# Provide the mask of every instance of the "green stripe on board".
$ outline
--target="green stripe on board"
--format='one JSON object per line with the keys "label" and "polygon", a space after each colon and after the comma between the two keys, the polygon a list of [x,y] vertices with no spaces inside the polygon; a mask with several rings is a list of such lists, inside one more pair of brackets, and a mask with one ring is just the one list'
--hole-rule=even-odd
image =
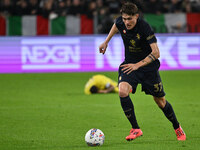
{"label": "green stripe on board", "polygon": [[165,24],[165,18],[163,14],[159,15],[151,14],[146,14],[145,13],[144,18],[152,27],[155,33],[167,33],[167,28]]}
{"label": "green stripe on board", "polygon": [[11,16],[8,18],[9,24],[8,31],[8,35],[22,35],[22,18],[19,16]]}
{"label": "green stripe on board", "polygon": [[58,17],[55,19],[51,20],[51,35],[63,35],[61,34],[65,35],[66,33],[66,24],[65,26],[66,21],[66,17]]}

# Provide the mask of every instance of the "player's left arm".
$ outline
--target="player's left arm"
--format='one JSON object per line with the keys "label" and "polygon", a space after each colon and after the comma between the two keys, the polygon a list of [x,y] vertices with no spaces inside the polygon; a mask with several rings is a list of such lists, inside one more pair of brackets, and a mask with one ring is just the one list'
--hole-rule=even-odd
{"label": "player's left arm", "polygon": [[144,59],[137,63],[135,64],[137,64],[139,68],[149,64],[150,63],[154,61],[160,57],[160,53],[157,43],[154,43],[150,44],[150,46],[152,50],[152,52]]}
{"label": "player's left arm", "polygon": [[123,72],[128,74],[135,70],[139,69],[139,68],[147,65],[154,61],[160,57],[160,53],[157,43],[155,42],[156,43],[151,43],[150,46],[152,50],[152,51],[147,57],[135,64],[125,64],[120,66],[123,67],[122,71],[125,71]]}

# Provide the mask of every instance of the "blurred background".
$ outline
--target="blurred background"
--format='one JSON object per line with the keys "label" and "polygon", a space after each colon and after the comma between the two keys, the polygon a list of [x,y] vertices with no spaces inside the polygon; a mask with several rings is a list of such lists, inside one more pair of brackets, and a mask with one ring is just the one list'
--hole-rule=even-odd
{"label": "blurred background", "polygon": [[[120,1],[112,0],[43,0],[0,0],[0,36],[11,35],[26,35],[30,36],[35,35],[67,35],[71,34],[75,35],[82,34],[98,34],[107,33],[112,25],[114,20],[119,14],[120,8],[123,3],[127,1],[123,0],[118,0]],[[131,0],[131,2],[135,2],[139,8],[141,13],[141,17],[145,18],[152,26],[156,33],[183,33],[200,32],[200,0],[148,0],[140,1]]]}
{"label": "blurred background", "polygon": [[[117,71],[119,64],[123,61],[124,47],[122,41],[119,35],[114,36],[109,45],[107,53],[104,57],[98,53],[98,46],[106,37],[116,18],[120,15],[119,11],[123,3],[127,2],[127,0],[121,0],[119,1],[111,0],[25,0],[0,0],[0,55],[0,72],[5,73],[38,72],[70,72],[105,71]],[[147,21],[152,27],[157,36],[161,54],[160,60],[161,62],[161,70],[200,69],[200,41],[199,37],[200,29],[200,1],[198,0],[134,0],[129,1],[134,2],[139,8],[140,17]]]}

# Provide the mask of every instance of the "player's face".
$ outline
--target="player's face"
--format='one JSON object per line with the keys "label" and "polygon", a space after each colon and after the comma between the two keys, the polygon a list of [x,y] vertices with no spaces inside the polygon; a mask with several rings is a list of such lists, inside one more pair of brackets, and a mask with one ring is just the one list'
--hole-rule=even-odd
{"label": "player's face", "polygon": [[132,15],[124,14],[123,12],[122,17],[123,21],[127,29],[130,30],[134,28],[137,22],[137,20],[139,16],[138,14]]}

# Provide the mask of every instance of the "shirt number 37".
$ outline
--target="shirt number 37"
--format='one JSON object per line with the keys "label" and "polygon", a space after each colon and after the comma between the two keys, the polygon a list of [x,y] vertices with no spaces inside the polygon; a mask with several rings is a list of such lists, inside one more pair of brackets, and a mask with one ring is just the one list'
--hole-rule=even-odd
{"label": "shirt number 37", "polygon": [[154,84],[154,92],[161,92],[162,90],[162,83],[160,82],[161,83]]}

